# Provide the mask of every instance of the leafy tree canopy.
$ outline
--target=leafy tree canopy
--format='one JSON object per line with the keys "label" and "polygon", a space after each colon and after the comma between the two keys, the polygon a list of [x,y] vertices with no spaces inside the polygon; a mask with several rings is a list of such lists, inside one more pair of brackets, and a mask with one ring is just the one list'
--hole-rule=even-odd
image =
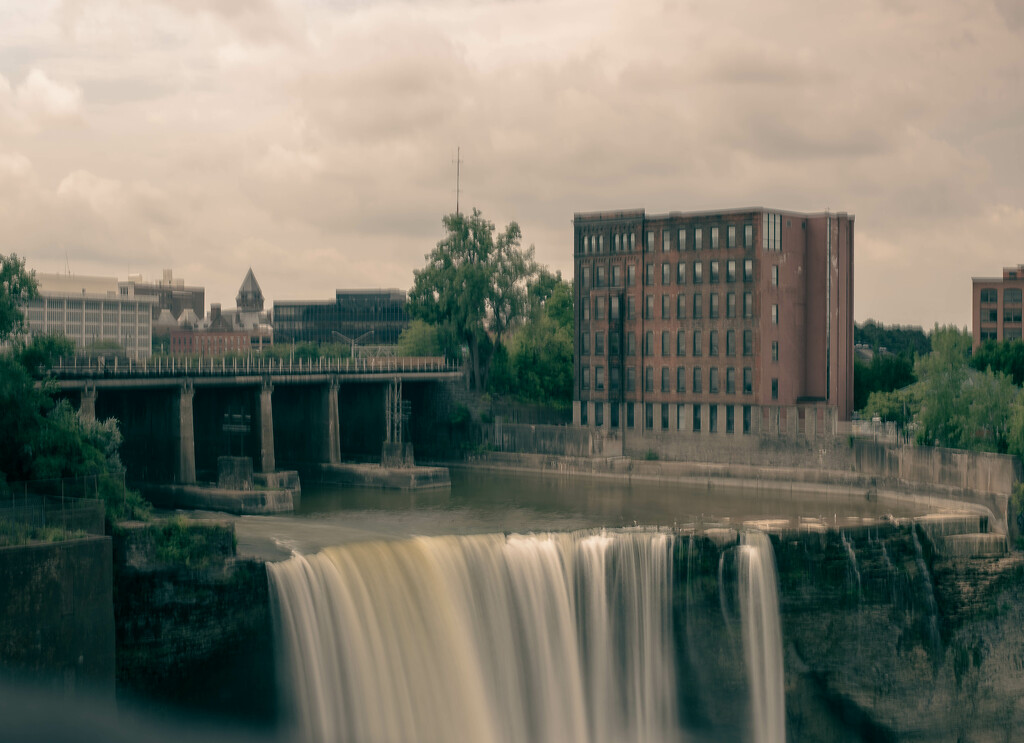
{"label": "leafy tree canopy", "polygon": [[885,325],[869,319],[864,324],[855,324],[854,331],[854,344],[864,345],[877,350],[883,348],[895,355],[908,355],[911,359],[915,355],[923,355],[931,352],[931,340],[920,327],[915,326]]}
{"label": "leafy tree canopy", "polygon": [[22,307],[26,302],[38,296],[38,287],[34,271],[26,271],[24,259],[19,259],[15,253],[6,256],[0,253],[0,343],[23,331],[24,317]]}

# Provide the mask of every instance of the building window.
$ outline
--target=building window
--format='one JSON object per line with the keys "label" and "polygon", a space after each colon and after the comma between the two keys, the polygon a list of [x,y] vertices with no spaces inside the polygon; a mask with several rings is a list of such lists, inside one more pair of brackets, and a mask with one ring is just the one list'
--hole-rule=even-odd
{"label": "building window", "polygon": [[997,330],[986,330],[982,329],[980,333],[980,340],[983,342],[987,340],[997,340]]}
{"label": "building window", "polygon": [[779,268],[776,264],[771,267],[771,286],[779,286]]}
{"label": "building window", "polygon": [[703,228],[694,228],[694,241],[693,250],[700,251],[703,247],[702,242]]}
{"label": "building window", "polygon": [[989,310],[982,310],[982,321],[997,322],[998,317],[998,313],[997,309],[993,309]]}
{"label": "building window", "polygon": [[609,386],[611,391],[616,392],[620,389],[620,368],[613,366],[609,368]]}
{"label": "building window", "polygon": [[662,430],[668,430],[669,426],[669,404],[661,404],[661,426]]}
{"label": "building window", "polygon": [[619,320],[619,303],[620,301],[619,296],[616,295],[609,297],[609,314],[610,320],[615,321]]}
{"label": "building window", "polygon": [[709,408],[709,433],[718,433],[717,422],[718,405],[711,405]]}
{"label": "building window", "polygon": [[711,367],[709,373],[709,392],[716,395],[719,391],[719,371],[717,367]]}
{"label": "building window", "polygon": [[735,318],[736,312],[736,300],[734,292],[727,292],[727,297],[726,318]]}
{"label": "building window", "polygon": [[594,345],[594,352],[596,356],[604,356],[604,332],[602,331],[595,332]]}
{"label": "building window", "polygon": [[595,382],[595,390],[604,390],[604,366],[595,366],[595,374],[594,378]]}
{"label": "building window", "polygon": [[635,232],[629,235],[630,251],[635,250],[636,236]]}
{"label": "building window", "polygon": [[680,328],[677,332],[677,356],[685,356],[686,354],[685,350],[686,346],[686,331]]}
{"label": "building window", "polygon": [[662,248],[663,252],[670,252],[671,248],[670,232],[666,229],[662,231],[663,242],[663,246]]}
{"label": "building window", "polygon": [[737,265],[735,260],[728,260],[726,263],[726,280],[728,283],[732,283],[736,281],[736,273]]}
{"label": "building window", "polygon": [[702,343],[701,330],[693,330],[692,341],[692,356],[698,357],[702,355]]}
{"label": "building window", "polygon": [[661,392],[665,393],[670,392],[670,372],[669,367],[661,367]]}
{"label": "building window", "polygon": [[627,286],[634,286],[636,281],[636,268],[635,264],[629,264],[626,268],[626,272]]}
{"label": "building window", "polygon": [[619,357],[621,351],[620,346],[620,334],[616,331],[609,331],[609,355],[616,357]]}
{"label": "building window", "polygon": [[602,234],[598,236],[598,248],[597,252],[604,254],[604,235]]}
{"label": "building window", "polygon": [[726,394],[735,395],[735,368],[730,367],[726,369]]}
{"label": "building window", "polygon": [[603,402],[595,402],[595,426],[599,427],[603,426]]}
{"label": "building window", "polygon": [[735,346],[735,330],[731,329],[726,331],[726,356],[735,356],[736,351]]}
{"label": "building window", "polygon": [[621,266],[617,265],[611,266],[611,287],[617,288],[621,286]]}
{"label": "building window", "polygon": [[702,283],[703,272],[702,269],[703,264],[699,261],[693,263],[693,283],[698,284]]}
{"label": "building window", "polygon": [[653,319],[654,315],[654,295],[648,294],[645,298],[645,319]]}
{"label": "building window", "polygon": [[686,228],[682,228],[678,230],[677,236],[678,246],[678,250],[681,251],[685,250],[686,242]]}
{"label": "building window", "polygon": [[[1009,323],[1021,323],[1022,311],[1020,306],[1011,307],[1007,305],[1004,309],[1004,322]],[[1006,336],[1004,331],[1004,340]]]}
{"label": "building window", "polygon": [[729,225],[727,228],[727,247],[731,249],[736,247],[736,227],[733,225]]}
{"label": "building window", "polygon": [[1022,340],[1022,329],[1019,327],[1006,327],[1003,331],[1003,338],[1005,341],[1014,340]]}
{"label": "building window", "polygon": [[581,286],[584,290],[590,288],[590,266],[581,266]]}
{"label": "building window", "polygon": [[606,270],[605,266],[600,266],[600,265],[596,267],[596,288],[602,288],[606,286]]}
{"label": "building window", "polygon": [[580,418],[581,425],[584,426],[588,425],[588,410],[589,404],[585,401],[581,401]]}
{"label": "building window", "polygon": [[752,367],[743,367],[743,394],[747,395],[752,394]]}
{"label": "building window", "polygon": [[585,356],[590,354],[590,337],[589,333],[583,333],[580,337],[580,353]]}
{"label": "building window", "polygon": [[627,367],[626,372],[626,391],[635,391],[636,385],[636,369],[633,367]]}
{"label": "building window", "polygon": [[661,352],[662,356],[667,356],[671,355],[670,332],[664,329],[661,334]]}
{"label": "building window", "polygon": [[629,295],[627,298],[626,318],[629,320],[635,319],[636,313],[635,305],[636,301],[635,296]]}
{"label": "building window", "polygon": [[653,430],[653,423],[654,419],[653,414],[653,403],[645,403],[645,427],[649,430]]}
{"label": "building window", "polygon": [[719,331],[716,329],[710,331],[709,336],[709,356],[717,357],[719,352]]}
{"label": "building window", "polygon": [[749,282],[753,281],[753,259],[745,259],[743,265],[743,282]]}
{"label": "building window", "polygon": [[626,338],[626,352],[627,356],[636,356],[636,337],[634,331],[627,331]]}
{"label": "building window", "polygon": [[667,294],[662,294],[662,308],[661,315],[662,319],[670,319],[671,315],[671,295]]}
{"label": "building window", "polygon": [[685,430],[685,404],[677,404],[677,430],[681,431]]}
{"label": "building window", "polygon": [[645,369],[645,391],[650,392],[654,392],[653,371],[653,366],[646,366]]}
{"label": "building window", "polygon": [[685,312],[686,302],[686,298],[685,294],[677,294],[677,319],[685,319],[686,314]]}
{"label": "building window", "polygon": [[677,387],[676,391],[680,393],[685,393],[685,367],[679,366],[677,369]]}
{"label": "building window", "polygon": [[779,325],[779,309],[777,304],[773,304],[771,308],[772,325]]}
{"label": "building window", "polygon": [[752,224],[744,224],[744,248],[752,248],[753,244],[753,228]]}
{"label": "building window", "polygon": [[702,319],[702,298],[700,293],[694,293],[693,298],[693,308],[692,317],[695,319]]}
{"label": "building window", "polygon": [[662,285],[669,285],[671,282],[671,267],[669,263],[662,263]]}
{"label": "building window", "polygon": [[743,297],[743,318],[751,318],[753,315],[752,292],[744,292]]}
{"label": "building window", "polygon": [[702,371],[700,367],[693,367],[691,390],[693,394],[702,394]]}
{"label": "building window", "polygon": [[654,336],[653,331],[647,331],[645,335],[645,340],[644,355],[649,356],[653,355],[653,338]]}
{"label": "building window", "polygon": [[614,252],[619,252],[620,250],[621,237],[619,233],[614,234]]}
{"label": "building window", "polygon": [[713,292],[710,294],[709,307],[709,317],[716,320],[719,316],[719,296],[717,292]]}
{"label": "building window", "polygon": [[626,402],[626,424],[628,429],[633,429],[635,425],[634,403],[630,402]]}
{"label": "building window", "polygon": [[700,433],[702,428],[701,423],[701,405],[695,404],[692,409],[692,431],[695,433]]}
{"label": "building window", "polygon": [[709,282],[713,284],[719,283],[720,274],[719,267],[719,260],[712,260],[710,263],[710,275]]}
{"label": "building window", "polygon": [[728,405],[726,408],[726,433],[731,434],[735,433],[734,406]]}
{"label": "building window", "polygon": [[677,283],[681,285],[686,283],[686,262],[679,262],[677,265]]}
{"label": "building window", "polygon": [[650,286],[654,286],[655,276],[655,264],[650,263],[645,266],[645,285]]}
{"label": "building window", "polygon": [[[980,299],[981,303],[997,303],[997,290],[991,288],[989,289],[982,289],[980,293]],[[1004,292],[1004,302],[1005,300],[1005,290]]]}
{"label": "building window", "polygon": [[772,341],[771,350],[771,358],[772,362],[778,362],[779,358],[779,341]]}
{"label": "building window", "polygon": [[619,428],[619,406],[614,403],[609,403],[610,423],[611,428]]}
{"label": "building window", "polygon": [[646,241],[645,252],[653,252],[654,246],[654,232],[649,230],[646,234]]}
{"label": "building window", "polygon": [[586,366],[581,368],[581,389],[586,390],[590,390],[590,368]]}
{"label": "building window", "polygon": [[[1022,290],[1018,288],[1008,288],[1003,290],[1003,298],[1004,304],[1020,304],[1022,300]],[[990,301],[995,301],[994,299]],[[995,290],[988,290],[991,291]]]}
{"label": "building window", "polygon": [[711,249],[716,251],[719,247],[719,227],[715,226],[711,228]]}
{"label": "building window", "polygon": [[595,320],[602,321],[605,319],[605,298],[601,296],[595,298],[594,307],[595,315]]}
{"label": "building window", "polygon": [[771,381],[771,400],[778,400],[778,379],[774,377]]}
{"label": "building window", "polygon": [[743,408],[743,433],[748,435],[751,431],[751,406],[745,405]]}

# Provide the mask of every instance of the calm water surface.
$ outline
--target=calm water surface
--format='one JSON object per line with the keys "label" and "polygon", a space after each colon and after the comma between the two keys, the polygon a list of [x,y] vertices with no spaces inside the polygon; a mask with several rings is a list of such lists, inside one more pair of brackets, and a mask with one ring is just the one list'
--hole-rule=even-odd
{"label": "calm water surface", "polygon": [[294,552],[310,554],[329,546],[364,540],[475,533],[561,531],[605,526],[719,524],[737,526],[752,520],[782,520],[794,527],[810,522],[844,525],[886,516],[913,516],[941,509],[922,500],[879,500],[845,488],[769,483],[673,483],[534,473],[509,473],[456,468],[451,470],[451,489],[399,491],[330,486],[303,486],[300,509],[294,514],[275,516],[244,516],[235,520],[240,555],[272,560],[285,559]]}

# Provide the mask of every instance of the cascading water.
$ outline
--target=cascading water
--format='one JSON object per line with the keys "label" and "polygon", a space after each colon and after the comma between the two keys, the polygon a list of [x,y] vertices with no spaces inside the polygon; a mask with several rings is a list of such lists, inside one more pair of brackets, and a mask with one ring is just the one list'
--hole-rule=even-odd
{"label": "cascading water", "polygon": [[[591,743],[680,741],[686,738],[678,711],[676,653],[673,625],[673,561],[675,536],[662,531],[636,529],[563,534],[462,536],[354,544],[268,566],[286,678],[299,735],[308,741],[433,741]],[[771,542],[754,540],[739,548],[744,645],[752,692],[752,727],[757,741],[784,742],[781,651]],[[766,652],[755,649],[758,642],[774,644]]]}

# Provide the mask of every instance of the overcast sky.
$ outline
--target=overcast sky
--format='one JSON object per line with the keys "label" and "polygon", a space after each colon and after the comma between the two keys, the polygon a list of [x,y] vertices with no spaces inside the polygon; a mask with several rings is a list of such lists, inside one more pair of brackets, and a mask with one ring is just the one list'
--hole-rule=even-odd
{"label": "overcast sky", "polygon": [[18,252],[36,270],[156,278],[164,267],[207,289],[207,300],[230,306],[249,265],[268,299],[331,298],[336,288],[411,287],[413,273],[441,236],[441,216],[455,209],[455,154],[462,146],[462,209],[475,206],[499,226],[516,219],[540,261],[571,276],[572,216],[575,211],[643,207],[650,213],[756,206],[805,211],[844,210],[856,215],[855,318],[907,324],[970,323],[970,276],[999,275],[1001,267],[1024,261],[1024,4],[1019,0],[771,0],[473,2],[361,0],[0,0],[0,253]]}

